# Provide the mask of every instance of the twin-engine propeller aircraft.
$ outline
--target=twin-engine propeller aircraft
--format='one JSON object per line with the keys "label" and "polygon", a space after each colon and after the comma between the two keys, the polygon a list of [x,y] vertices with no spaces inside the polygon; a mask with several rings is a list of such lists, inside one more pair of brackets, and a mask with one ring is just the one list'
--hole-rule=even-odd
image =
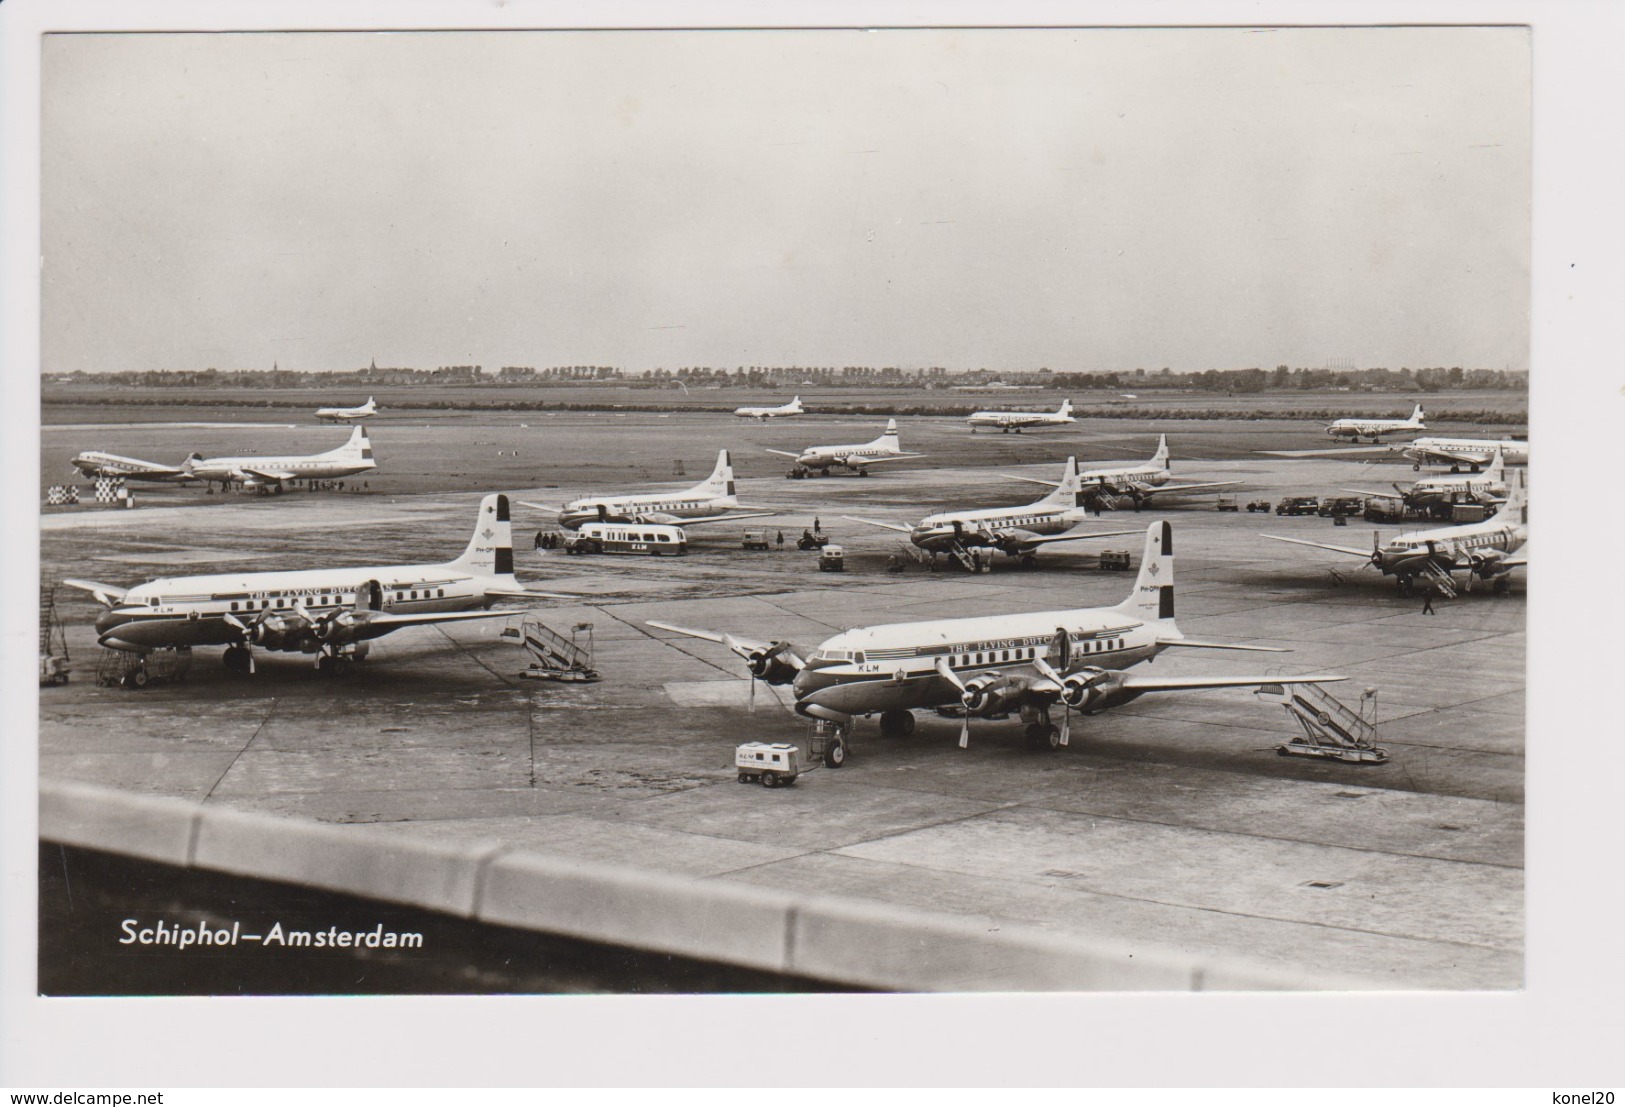
{"label": "twin-engine propeller aircraft", "polygon": [[1326,433],[1333,438],[1345,437],[1357,441],[1362,438],[1368,438],[1374,443],[1379,442],[1384,434],[1426,429],[1422,404],[1417,404],[1409,418],[1404,420],[1354,417],[1337,419],[1326,428]]}
{"label": "twin-engine propeller aircraft", "polygon": [[819,446],[809,447],[798,453],[771,449],[767,452],[794,459],[798,468],[791,475],[804,475],[808,472],[819,472],[827,476],[832,468],[841,468],[860,476],[868,476],[868,466],[887,462],[923,458],[924,454],[902,452],[895,418],[888,420],[883,434],[873,441],[862,444]]}
{"label": "twin-engine propeller aircraft", "polygon": [[318,419],[339,423],[352,422],[362,420],[376,413],[378,409],[374,399],[370,396],[365,404],[349,408],[320,408],[315,413]]}
{"label": "twin-engine propeller aircraft", "polygon": [[[1086,470],[1080,476],[1081,504],[1111,508],[1132,504],[1137,511],[1149,504],[1155,495],[1181,493],[1240,485],[1243,481],[1206,482],[1187,484],[1170,484],[1172,476],[1166,435],[1161,435],[1155,455],[1144,464]],[[1013,479],[1055,487],[1055,482],[1035,478],[1012,475]]]}
{"label": "twin-engine propeller aircraft", "polygon": [[[1156,677],[1121,671],[1175,647],[1287,652],[1279,649],[1190,638],[1174,622],[1172,526],[1158,521],[1149,526],[1139,574],[1129,598],[1114,607],[1072,609],[883,625],[843,631],[808,653],[788,642],[751,640],[729,634],[651,621],[651,627],[721,643],[745,661],[753,679],[793,689],[797,714],[834,724],[837,732],[826,753],[826,765],[842,765],[854,717],[880,713],[881,733],[901,736],[914,730],[913,709],[959,704],[965,715],[958,744],[967,747],[971,718],[1021,714],[1030,746],[1049,750],[1069,743],[1070,712],[1095,715],[1151,692],[1341,681],[1340,675]],[[1060,727],[1053,724],[1049,714],[1059,704],[1064,710]]]}
{"label": "twin-engine propeller aircraft", "polygon": [[1038,549],[1048,543],[1110,537],[1138,531],[1072,532],[1088,515],[1075,456],[1068,459],[1062,481],[1057,483],[1053,492],[1037,502],[1012,507],[943,512],[929,516],[913,526],[847,516],[849,520],[908,534],[911,544],[934,554],[946,553],[960,566],[975,569],[977,559],[972,556],[972,549],[989,548],[1031,564]]}
{"label": "twin-engine propeller aircraft", "polygon": [[1072,414],[1072,403],[1068,399],[1063,401],[1056,412],[978,411],[966,418],[973,434],[978,427],[996,428],[1003,433],[1020,433],[1024,428],[1065,425],[1076,421]]}
{"label": "twin-engine propeller aircraft", "polygon": [[183,466],[169,466],[97,451],[84,451],[73,458],[71,463],[78,472],[88,477],[102,477],[132,480],[175,483],[184,483],[197,479]]}
{"label": "twin-engine propeller aircraft", "polygon": [[288,456],[253,456],[206,458],[193,453],[182,466],[194,479],[229,486],[235,483],[251,489],[267,489],[280,493],[284,482],[295,480],[325,480],[348,477],[373,471],[377,468],[365,426],[357,426],[343,445],[321,454]]}
{"label": "twin-engine propeller aircraft", "polygon": [[1505,464],[1524,465],[1528,463],[1528,441],[1475,439],[1421,438],[1413,441],[1403,451],[1404,456],[1413,461],[1413,470],[1419,470],[1423,464],[1449,464],[1452,473],[1458,473],[1464,465],[1473,473],[1478,473],[1483,466],[1490,463],[1498,451],[1503,456]]}
{"label": "twin-engine propeller aircraft", "polygon": [[557,515],[560,526],[573,530],[588,522],[690,525],[738,520],[775,515],[774,511],[749,509],[739,510],[729,450],[719,451],[715,469],[706,480],[686,490],[674,492],[581,497],[560,508],[520,500],[522,505]]}
{"label": "twin-engine propeller aircraft", "polygon": [[127,589],[91,581],[67,580],[63,583],[90,592],[108,608],[96,621],[100,646],[142,654],[157,648],[225,644],[223,661],[232,671],[254,673],[254,648],[315,654],[316,669],[330,672],[343,660],[362,660],[372,639],[409,626],[508,616],[513,612],[481,610],[502,599],[570,598],[526,589],[514,576],[508,499],[498,494],[482,499],[471,541],[462,556],[447,563],[219,574],[158,579]]}
{"label": "twin-engine propeller aircraft", "polygon": [[789,403],[776,407],[759,407],[743,406],[734,410],[733,414],[738,417],[756,419],[764,422],[770,419],[791,417],[806,414],[798,395]]}
{"label": "twin-engine propeller aircraft", "polygon": [[1271,539],[1361,557],[1385,575],[1393,575],[1401,592],[1407,594],[1418,575],[1438,585],[1447,595],[1455,595],[1451,574],[1459,570],[1467,571],[1469,588],[1474,577],[1490,582],[1497,593],[1509,589],[1511,569],[1528,564],[1520,552],[1528,540],[1526,487],[1521,472],[1509,485],[1507,499],[1496,514],[1483,522],[1403,533],[1382,544],[1378,532],[1374,532],[1371,551],[1274,535],[1262,535]]}
{"label": "twin-engine propeller aircraft", "polygon": [[1419,510],[1460,502],[1476,502],[1482,504],[1498,504],[1506,498],[1508,492],[1503,451],[1498,446],[1489,467],[1480,475],[1437,476],[1419,479],[1406,488],[1393,484],[1394,493],[1356,489],[1343,489],[1360,495],[1386,497],[1397,494],[1407,507]]}

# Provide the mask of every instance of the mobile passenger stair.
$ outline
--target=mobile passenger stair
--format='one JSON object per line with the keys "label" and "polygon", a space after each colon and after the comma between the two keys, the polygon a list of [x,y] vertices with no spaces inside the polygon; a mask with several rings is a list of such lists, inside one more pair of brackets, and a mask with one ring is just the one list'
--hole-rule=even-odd
{"label": "mobile passenger stair", "polygon": [[502,633],[503,637],[518,638],[531,657],[531,665],[518,675],[526,678],[562,682],[589,683],[599,681],[602,677],[593,665],[593,623],[587,622],[573,624],[568,637],[547,626],[534,616],[525,616],[518,627],[506,627]]}
{"label": "mobile passenger stair", "polygon": [[[1377,745],[1375,690],[1370,690],[1361,698],[1361,711],[1352,710],[1317,684],[1264,684],[1254,692],[1259,699],[1280,704],[1301,728],[1303,734],[1275,748],[1280,755],[1325,758],[1357,763],[1380,764],[1389,761],[1389,751]],[[1371,704],[1371,718],[1365,718],[1365,705]]]}

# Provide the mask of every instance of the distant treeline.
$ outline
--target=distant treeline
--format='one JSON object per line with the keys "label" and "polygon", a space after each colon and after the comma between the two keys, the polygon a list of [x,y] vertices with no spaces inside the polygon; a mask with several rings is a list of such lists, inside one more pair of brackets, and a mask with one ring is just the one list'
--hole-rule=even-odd
{"label": "distant treeline", "polygon": [[[940,367],[913,369],[859,367],[766,367],[650,369],[634,374],[609,366],[506,367],[489,374],[476,364],[425,369],[372,367],[351,371],[239,370],[153,370],[95,374],[80,372],[51,376],[52,381],[138,388],[241,388],[245,389],[362,388],[450,385],[474,387],[527,386],[542,388],[600,383],[635,389],[687,388],[786,389],[829,386],[884,389],[914,387],[932,390],[983,385],[1000,378],[991,370],[950,371]],[[1280,366],[1274,368],[1212,369],[1178,374],[1167,368],[1080,372],[1009,373],[1013,380],[1051,390],[1078,392],[1129,389],[1175,389],[1237,394],[1256,394],[1271,391],[1339,390],[1393,392],[1432,392],[1462,390],[1525,390],[1526,372],[1462,367],[1327,369]]]}
{"label": "distant treeline", "polygon": [[[467,400],[446,398],[433,400],[392,400],[385,410],[656,413],[690,412],[728,414],[734,410],[733,405],[684,402],[679,408],[669,404],[616,402],[517,400]],[[1176,420],[1332,420],[1349,415],[1349,408],[1243,407],[1158,407],[1112,403],[1099,408],[1079,409],[1074,413],[1081,419]],[[153,406],[303,410],[306,405],[270,400],[168,397],[134,400],[128,397],[92,396],[55,396],[42,399],[45,405],[102,406],[127,406],[133,402]],[[964,417],[981,408],[971,403],[845,403],[820,403],[809,415]],[[1439,410],[1428,418],[1455,423],[1494,425],[1527,423],[1525,408]],[[1404,418],[1411,414],[1408,408],[1372,416]]]}

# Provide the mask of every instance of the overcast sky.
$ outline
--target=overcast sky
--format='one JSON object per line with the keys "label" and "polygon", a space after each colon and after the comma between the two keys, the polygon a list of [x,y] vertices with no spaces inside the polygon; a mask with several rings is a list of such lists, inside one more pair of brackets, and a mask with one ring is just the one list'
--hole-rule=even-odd
{"label": "overcast sky", "polygon": [[865,365],[1080,369],[1354,364],[1528,367],[1530,147],[1528,35],[1519,28],[1246,31],[1230,30],[51,35],[44,50],[44,372],[162,368],[347,368],[404,365]]}

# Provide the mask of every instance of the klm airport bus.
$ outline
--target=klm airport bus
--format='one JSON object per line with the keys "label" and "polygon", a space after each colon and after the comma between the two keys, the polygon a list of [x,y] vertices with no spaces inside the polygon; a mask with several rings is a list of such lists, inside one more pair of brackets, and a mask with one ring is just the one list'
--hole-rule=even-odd
{"label": "klm airport bus", "polygon": [[566,540],[564,547],[567,553],[574,555],[595,554],[620,554],[681,555],[687,552],[686,534],[679,525],[590,522],[582,524],[578,530]]}

